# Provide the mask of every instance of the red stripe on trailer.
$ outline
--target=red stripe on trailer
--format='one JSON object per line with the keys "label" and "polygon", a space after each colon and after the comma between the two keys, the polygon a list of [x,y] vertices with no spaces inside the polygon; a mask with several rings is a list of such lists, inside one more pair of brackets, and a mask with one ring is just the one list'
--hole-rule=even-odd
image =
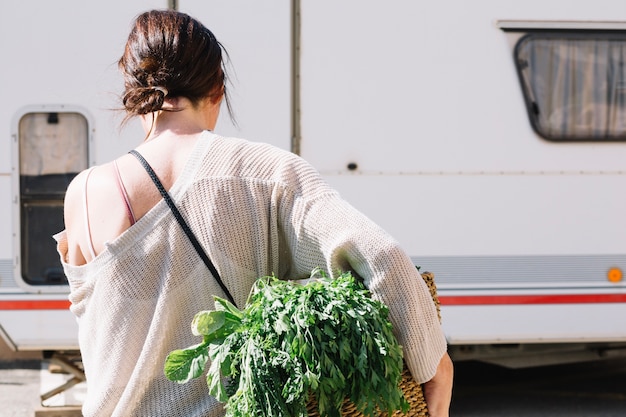
{"label": "red stripe on trailer", "polygon": [[626,302],[626,294],[537,294],[533,295],[497,295],[439,296],[440,305],[523,305],[548,304],[577,304],[600,303],[622,303]]}
{"label": "red stripe on trailer", "polygon": [[[577,304],[600,303],[626,303],[626,294],[534,294],[530,295],[468,295],[450,296],[440,295],[439,300],[442,305],[523,305],[546,304]],[[67,310],[70,306],[69,300],[0,300],[0,310]]]}
{"label": "red stripe on trailer", "polygon": [[0,310],[67,310],[70,306],[70,302],[67,300],[0,300]]}

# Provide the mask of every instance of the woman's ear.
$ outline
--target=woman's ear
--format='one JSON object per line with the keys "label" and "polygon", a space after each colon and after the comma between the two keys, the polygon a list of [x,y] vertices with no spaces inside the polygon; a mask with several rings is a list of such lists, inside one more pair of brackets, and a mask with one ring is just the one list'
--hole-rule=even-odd
{"label": "woman's ear", "polygon": [[224,98],[225,94],[225,88],[226,87],[222,86],[218,94],[211,94],[209,98],[213,104],[220,104]]}

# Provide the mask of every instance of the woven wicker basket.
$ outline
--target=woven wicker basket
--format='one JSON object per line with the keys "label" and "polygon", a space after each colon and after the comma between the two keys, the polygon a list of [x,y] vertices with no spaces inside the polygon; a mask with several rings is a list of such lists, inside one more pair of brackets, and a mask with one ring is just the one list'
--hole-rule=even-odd
{"label": "woven wicker basket", "polygon": [[[406,398],[410,405],[409,411],[405,414],[397,411],[391,415],[395,416],[405,416],[414,417],[421,416],[428,417],[428,412],[426,402],[423,393],[421,385],[416,382],[405,365],[399,385],[403,391]],[[421,274],[430,291],[436,306],[439,319],[441,319],[440,312],[440,306],[437,294],[436,286],[434,280],[434,275],[430,272],[425,272]],[[347,398],[342,407],[342,416],[347,417],[359,417],[363,416]],[[307,405],[308,416],[313,417],[319,417],[317,403],[313,397]],[[387,413],[381,413],[380,416],[387,416]]]}

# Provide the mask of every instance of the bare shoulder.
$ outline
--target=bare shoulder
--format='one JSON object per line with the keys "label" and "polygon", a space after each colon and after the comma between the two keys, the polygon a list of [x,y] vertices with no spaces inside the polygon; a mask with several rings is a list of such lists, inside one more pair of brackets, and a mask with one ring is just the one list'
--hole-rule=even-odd
{"label": "bare shoulder", "polygon": [[85,258],[80,247],[80,243],[84,238],[82,235],[82,228],[80,225],[84,224],[83,214],[81,209],[84,196],[85,183],[89,174],[89,170],[85,170],[78,174],[70,183],[66,191],[64,203],[64,219],[68,248],[67,259],[71,264],[80,265],[85,263]]}
{"label": "bare shoulder", "polygon": [[83,208],[86,201],[90,203],[94,200],[107,200],[115,190],[115,185],[114,180],[109,173],[108,164],[106,164],[92,167],[81,172],[70,182],[66,191],[64,202],[64,209],[66,217],[66,222],[78,217],[82,217]]}
{"label": "bare shoulder", "polygon": [[108,233],[111,227],[111,221],[116,220],[118,216],[116,205],[110,203],[115,200],[117,191],[115,179],[111,171],[111,163],[93,167],[78,174],[71,182],[66,191],[64,207],[64,217],[67,236],[69,255],[70,260],[80,264],[92,259],[90,247],[94,247],[97,254],[101,251],[106,240],[114,237]]}
{"label": "bare shoulder", "polygon": [[74,177],[68,186],[66,191],[64,204],[66,209],[71,207],[80,200],[80,196],[84,193],[85,183],[89,170],[88,169],[81,172]]}
{"label": "bare shoulder", "polygon": [[80,215],[82,203],[84,197],[85,185],[90,169],[88,169],[81,172],[77,175],[74,178],[69,184],[65,194],[64,205],[64,213],[66,228],[71,227],[72,220],[74,220],[77,215]]}

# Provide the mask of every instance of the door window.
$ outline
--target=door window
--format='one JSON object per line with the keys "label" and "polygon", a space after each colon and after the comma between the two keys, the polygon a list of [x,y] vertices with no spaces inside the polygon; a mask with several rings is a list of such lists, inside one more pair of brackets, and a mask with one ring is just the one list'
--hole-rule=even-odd
{"label": "door window", "polygon": [[18,127],[20,222],[20,262],[22,279],[29,285],[66,285],[67,281],[63,272],[52,236],[64,228],[63,215],[63,201],[67,187],[76,174],[88,167],[88,143],[89,131],[87,119],[81,113],[71,112],[36,112],[26,114],[20,119]]}

